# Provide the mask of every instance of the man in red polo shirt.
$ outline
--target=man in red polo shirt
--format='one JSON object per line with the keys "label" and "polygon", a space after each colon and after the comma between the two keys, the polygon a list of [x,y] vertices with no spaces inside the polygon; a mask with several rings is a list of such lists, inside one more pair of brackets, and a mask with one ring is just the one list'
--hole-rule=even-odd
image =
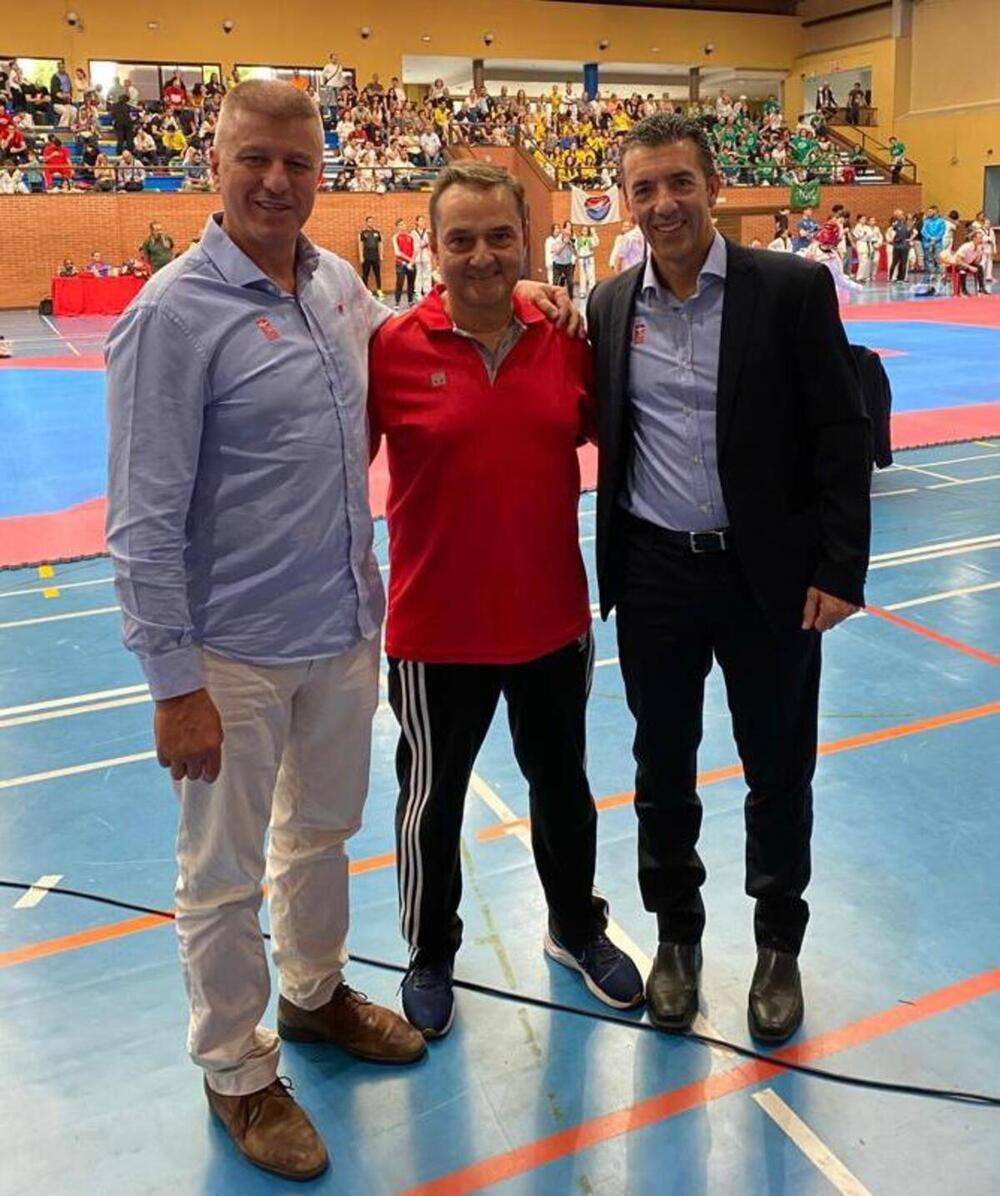
{"label": "man in red polo shirt", "polygon": [[396,761],[400,788],[396,824],[401,922],[413,954],[402,988],[404,1013],[428,1038],[446,1034],[453,1020],[452,965],[461,940],[459,843],[464,800],[476,757],[503,694],[518,762],[529,784],[533,851],[550,912],[544,947],[549,956],[581,973],[590,991],[614,1008],[632,1008],[643,1001],[643,983],[634,963],[606,937],[607,903],[593,892],[596,849],[596,812],[585,771],[585,709],[594,662],[588,587],[578,541],[579,468],[576,447],[593,426],[589,348],[558,331],[513,293],[526,252],[524,188],[504,170],[482,162],[461,162],[442,171],[431,198],[431,241],[444,283],[404,316],[385,324],[372,341],[369,405],[373,455],[385,435],[389,462],[390,587],[386,634],[390,703],[402,729]]}

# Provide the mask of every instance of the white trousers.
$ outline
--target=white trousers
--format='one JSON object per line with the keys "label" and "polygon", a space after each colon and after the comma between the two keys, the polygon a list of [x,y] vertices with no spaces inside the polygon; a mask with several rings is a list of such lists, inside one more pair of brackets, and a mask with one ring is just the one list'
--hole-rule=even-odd
{"label": "white trousers", "polygon": [[430,293],[433,288],[432,264],[429,258],[425,259],[418,257],[416,264],[415,293],[418,299]]}
{"label": "white trousers", "polygon": [[579,265],[580,283],[583,294],[589,294],[593,289],[596,284],[595,261],[593,255],[579,257]]}
{"label": "white trousers", "polygon": [[858,257],[858,262],[856,272],[856,279],[860,282],[865,282],[869,281],[872,275],[872,268],[873,262],[870,247],[865,243],[859,241],[856,246]]}
{"label": "white trousers", "polygon": [[259,1025],[271,995],[265,947],[258,918],[265,872],[269,883],[273,955],[283,995],[301,1008],[314,1009],[326,1003],[339,983],[347,955],[349,867],[344,843],[359,829],[368,783],[372,719],[377,706],[379,641],[374,638],[337,657],[274,667],[249,665],[202,651],[206,688],[220,712],[224,734],[221,774],[214,784],[187,780],[174,784],[181,805],[177,849],[176,923],[190,1010],[188,1048],[193,1061],[205,1070],[211,1087],[224,1095],[245,1095],[269,1084],[278,1073],[279,1041],[275,1032]]}

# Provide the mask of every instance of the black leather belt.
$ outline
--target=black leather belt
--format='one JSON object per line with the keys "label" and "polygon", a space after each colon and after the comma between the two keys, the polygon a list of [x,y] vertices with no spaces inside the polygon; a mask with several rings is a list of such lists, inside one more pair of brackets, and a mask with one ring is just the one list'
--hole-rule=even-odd
{"label": "black leather belt", "polygon": [[732,531],[728,528],[694,532],[686,532],[667,529],[651,522],[634,516],[629,513],[628,520],[631,527],[648,538],[651,542],[665,544],[677,549],[697,555],[728,552],[732,547]]}

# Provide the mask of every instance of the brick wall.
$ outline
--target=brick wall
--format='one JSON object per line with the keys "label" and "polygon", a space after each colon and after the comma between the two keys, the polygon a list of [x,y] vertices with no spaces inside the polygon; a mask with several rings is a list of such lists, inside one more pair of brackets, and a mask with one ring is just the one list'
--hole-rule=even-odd
{"label": "brick wall", "polygon": [[[218,196],[151,193],[114,195],[0,196],[0,227],[3,247],[0,259],[0,308],[31,307],[50,292],[50,278],[65,255],[82,265],[96,248],[112,263],[134,255],[152,220],[160,220],[181,248],[200,232],[209,213],[219,207]],[[394,222],[401,216],[411,221],[419,214],[427,214],[428,192],[385,195],[319,194],[307,231],[315,241],[356,262],[357,233],[368,213],[374,215],[387,244]],[[496,148],[480,153],[513,170],[525,185],[531,214],[532,276],[542,277],[542,242],[552,222],[569,218],[570,193],[549,191],[539,174],[514,150]],[[875,214],[883,225],[897,206],[908,212],[920,206],[920,186],[903,185],[871,187],[828,187],[823,190],[820,216],[838,201],[856,212]],[[787,188],[743,188],[725,192],[725,211],[735,213],[747,208],[767,208],[764,214],[748,214],[741,219],[741,240],[770,240],[771,213],[789,202]],[[598,277],[608,274],[607,260],[618,226],[601,229],[602,243],[597,255]]]}

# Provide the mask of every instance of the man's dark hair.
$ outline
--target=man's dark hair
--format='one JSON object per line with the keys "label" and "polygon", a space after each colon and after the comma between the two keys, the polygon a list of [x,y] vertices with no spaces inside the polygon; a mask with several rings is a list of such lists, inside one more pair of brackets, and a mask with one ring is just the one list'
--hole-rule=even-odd
{"label": "man's dark hair", "polygon": [[655,148],[688,140],[693,142],[698,153],[699,161],[706,178],[710,178],[717,173],[713,151],[704,126],[698,121],[673,113],[658,113],[642,119],[626,133],[621,142],[621,161],[624,173],[625,158],[629,150],[640,147]]}

